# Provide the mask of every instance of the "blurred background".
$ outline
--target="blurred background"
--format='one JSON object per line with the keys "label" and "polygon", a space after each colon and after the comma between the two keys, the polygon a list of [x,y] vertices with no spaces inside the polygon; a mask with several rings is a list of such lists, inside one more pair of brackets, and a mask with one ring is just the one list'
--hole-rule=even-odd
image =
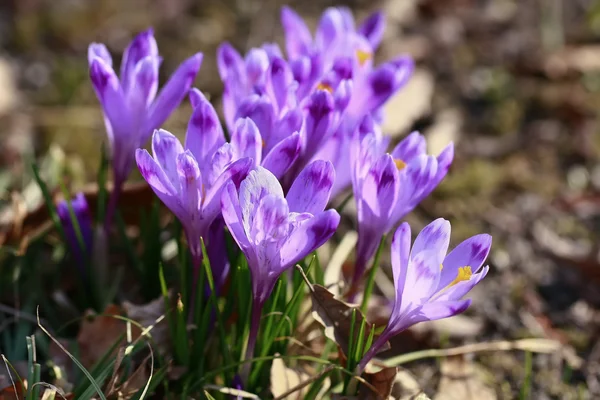
{"label": "blurred background", "polygon": [[[29,171],[32,158],[39,159],[46,179],[52,187],[65,173],[76,187],[94,180],[105,135],[101,111],[88,79],[87,46],[93,41],[106,43],[118,65],[121,53],[134,34],[152,25],[164,61],[161,67],[161,82],[188,56],[200,50],[205,56],[196,84],[220,107],[221,84],[216,70],[215,49],[225,39],[242,52],[266,41],[283,42],[278,12],[283,4],[291,5],[314,28],[322,11],[329,5],[350,6],[359,22],[374,9],[383,9],[388,20],[385,37],[376,57],[379,62],[404,52],[413,55],[418,67],[409,85],[387,104],[384,131],[398,139],[415,128],[426,134],[433,154],[454,140],[457,156],[450,175],[409,219],[415,229],[440,215],[452,221],[454,243],[478,232],[491,232],[495,246],[490,258],[492,273],[474,292],[474,304],[468,315],[444,321],[444,327],[434,325],[403,339],[407,348],[536,336],[560,340],[581,358],[566,366],[560,354],[534,357],[531,399],[599,398],[600,394],[600,270],[598,238],[600,231],[600,133],[598,123],[600,100],[600,0],[439,0],[333,1],[177,0],[0,0],[0,223],[6,225],[17,198],[31,210],[42,201]],[[477,357],[478,399],[509,398],[525,380],[525,355],[505,352]],[[182,137],[191,111],[187,99],[165,126]],[[412,369],[422,387],[439,378],[440,368],[418,364]]]}

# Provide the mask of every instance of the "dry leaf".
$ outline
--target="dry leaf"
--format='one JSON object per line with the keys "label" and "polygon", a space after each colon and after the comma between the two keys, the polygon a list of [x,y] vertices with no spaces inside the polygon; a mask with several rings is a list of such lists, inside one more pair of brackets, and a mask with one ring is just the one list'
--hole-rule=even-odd
{"label": "dry leaf", "polygon": [[[33,208],[23,212],[20,205],[14,204],[0,211],[0,246],[7,246],[16,247],[20,253],[24,252],[32,239],[49,230],[52,226],[46,205],[42,202]],[[126,183],[120,196],[118,206],[126,224],[138,224],[140,216],[140,209],[150,210],[155,196],[148,184],[144,182]],[[92,184],[82,190],[94,218],[97,209],[98,189],[96,184]],[[58,190],[54,195],[54,200],[58,201],[64,197]],[[16,195],[13,199],[20,197]]]}
{"label": "dry leaf", "polygon": [[[362,313],[359,309],[344,302],[336,299],[332,293],[322,286],[318,285],[312,285],[311,295],[313,308],[313,317],[325,327],[325,335],[339,345],[344,353],[347,354],[348,350],[350,332],[353,310],[356,310],[354,335],[358,336],[358,332],[364,317]],[[368,337],[372,327],[367,323],[365,327],[364,337]],[[387,350],[390,347],[388,343],[381,351]]]}
{"label": "dry leaf", "polygon": [[[152,337],[152,341],[158,351],[162,355],[167,354],[170,346],[170,336],[169,327],[165,315],[165,300],[163,296],[160,297],[146,304],[140,305],[136,305],[126,301],[123,302],[123,307],[126,313],[127,317],[137,322],[145,328],[150,328],[147,333]],[[171,297],[171,292],[168,296]]]}
{"label": "dry leaf", "polygon": [[444,358],[441,363],[441,372],[442,376],[438,388],[438,393],[434,396],[433,400],[496,400],[497,398],[495,390],[486,384],[482,378],[481,373],[475,365],[461,356]]}
{"label": "dry leaf", "polygon": [[417,380],[413,374],[407,370],[403,368],[398,368],[395,380],[394,379],[392,390],[392,397],[401,400],[413,400],[424,394]]}
{"label": "dry leaf", "polygon": [[358,396],[359,400],[385,400],[390,398],[392,388],[396,378],[397,372],[397,367],[386,367],[374,373],[364,372],[361,376],[369,383],[370,387],[362,383],[359,386],[359,394]]}
{"label": "dry leaf", "polygon": [[[281,358],[275,358],[273,361],[270,373],[271,390],[273,397],[278,397],[283,395],[303,382],[310,379],[310,375],[302,371],[298,371],[287,367]],[[285,397],[287,399],[296,399],[300,400],[304,398],[304,396],[308,390],[308,386],[301,389],[296,392]]]}
{"label": "dry leaf", "polygon": [[[120,316],[122,312],[121,308],[115,305],[108,305],[101,316],[94,316],[94,312],[86,311],[86,318],[83,319],[77,339],[80,353],[79,361],[87,368],[91,368],[115,343],[126,331],[126,322],[120,319],[112,317],[111,315]],[[139,337],[140,329],[132,325],[132,339]],[[124,342],[124,338],[120,341]]]}

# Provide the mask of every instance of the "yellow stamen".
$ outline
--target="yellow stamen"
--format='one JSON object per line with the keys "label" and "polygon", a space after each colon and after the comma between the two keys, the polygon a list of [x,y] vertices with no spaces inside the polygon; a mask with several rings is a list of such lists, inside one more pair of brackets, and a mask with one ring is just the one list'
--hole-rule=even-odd
{"label": "yellow stamen", "polygon": [[459,283],[459,282],[466,281],[470,280],[470,279],[472,275],[471,267],[470,266],[466,266],[464,267],[460,267],[458,270],[457,276],[447,287],[451,287]]}
{"label": "yellow stamen", "polygon": [[394,162],[398,170],[402,170],[408,165],[405,162],[399,159],[394,159]]}
{"label": "yellow stamen", "polygon": [[265,148],[266,146],[266,142],[263,138],[262,140],[262,148]]}
{"label": "yellow stamen", "polygon": [[333,93],[333,89],[329,84],[321,82],[321,83],[318,84],[317,89],[320,90],[324,90],[330,92],[328,93]]}
{"label": "yellow stamen", "polygon": [[372,58],[372,53],[358,49],[356,52],[357,57],[360,65],[363,66],[366,62]]}
{"label": "yellow stamen", "polygon": [[440,264],[440,271],[444,270],[443,269],[443,264]]}

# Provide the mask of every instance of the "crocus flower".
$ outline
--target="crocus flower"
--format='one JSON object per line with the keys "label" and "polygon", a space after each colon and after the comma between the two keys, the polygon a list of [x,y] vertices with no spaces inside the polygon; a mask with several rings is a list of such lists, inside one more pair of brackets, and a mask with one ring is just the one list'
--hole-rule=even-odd
{"label": "crocus flower", "polygon": [[258,331],[261,311],[277,280],[282,273],[322,245],[332,236],[338,225],[340,217],[335,210],[323,211],[327,204],[334,179],[334,171],[330,162],[316,161],[307,166],[293,183],[287,195],[284,195],[281,185],[273,174],[261,167],[252,170],[241,184],[238,192],[233,183],[228,183],[222,195],[222,209],[223,217],[234,239],[246,257],[251,274],[253,301],[251,326],[247,354],[247,359],[252,356]]}
{"label": "crocus flower", "polygon": [[217,155],[216,148],[221,140],[222,132],[211,107],[207,107],[206,99],[198,92],[194,92],[192,104],[195,108],[189,123],[184,148],[174,135],[164,130],[155,131],[152,138],[152,156],[145,150],[139,148],[136,152],[136,159],[139,170],[156,194],[181,222],[185,231],[196,268],[200,267],[202,256],[200,237],[207,239],[211,223],[219,216],[221,192],[225,184],[231,181],[238,185],[252,166],[253,161],[248,158],[242,158],[234,162],[221,164],[221,168],[218,172],[211,168],[212,159]]}
{"label": "crocus flower", "polygon": [[157,96],[158,82],[158,71],[162,60],[158,53],[158,48],[151,28],[135,37],[124,52],[119,77],[113,68],[111,55],[104,44],[93,43],[89,46],[88,53],[90,76],[94,89],[102,107],[112,155],[112,163],[116,192],[126,179],[132,167],[136,148],[143,146],[154,130],[160,127],[188,93],[202,62],[202,54],[198,53],[183,62],[174,73]]}
{"label": "crocus flower", "polygon": [[[92,218],[87,202],[83,193],[78,193],[74,198],[70,200],[70,205],[73,211],[77,228],[73,223],[69,206],[69,201],[63,200],[57,204],[57,213],[61,224],[65,233],[68,247],[78,263],[81,270],[85,272],[85,265],[92,250],[93,233]],[[77,230],[78,228],[81,237],[78,237]]]}
{"label": "crocus flower", "polygon": [[427,225],[418,235],[411,249],[411,231],[408,223],[403,223],[394,234],[391,250],[391,258],[396,295],[391,315],[385,329],[364,356],[358,367],[361,372],[367,364],[389,339],[416,323],[441,319],[453,316],[463,312],[470,306],[471,300],[462,298],[485,277],[489,270],[488,266],[481,268],[490,250],[492,239],[489,234],[479,234],[464,241],[447,254],[451,229],[449,221],[440,218]]}
{"label": "crocus flower", "polygon": [[411,211],[426,197],[430,194],[446,175],[453,158],[453,144],[451,143],[436,157],[426,154],[426,140],[417,132],[413,132],[400,142],[391,153],[381,154],[381,139],[374,133],[357,136],[352,144],[351,159],[354,197],[357,205],[358,233],[357,253],[353,281],[355,285],[362,276],[370,259],[375,253],[381,237],[386,234],[407,214]]}

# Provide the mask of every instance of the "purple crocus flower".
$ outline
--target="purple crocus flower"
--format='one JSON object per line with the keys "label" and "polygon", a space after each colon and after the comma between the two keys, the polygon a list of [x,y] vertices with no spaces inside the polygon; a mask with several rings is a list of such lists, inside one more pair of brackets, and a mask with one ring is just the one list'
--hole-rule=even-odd
{"label": "purple crocus flower", "polygon": [[81,237],[81,243],[76,232],[76,227],[73,223],[69,207],[69,201],[65,200],[60,201],[57,205],[57,213],[61,224],[64,230],[66,236],[67,244],[75,258],[81,271],[85,274],[85,266],[92,249],[93,234],[92,219],[90,211],[87,202],[83,193],[78,193],[70,202]]}
{"label": "purple crocus flower", "polygon": [[[202,54],[198,53],[183,62],[174,73],[157,96],[158,82],[158,72],[161,61],[152,29],[148,29],[135,37],[124,52],[119,77],[113,68],[111,55],[104,44],[93,43],[89,46],[88,53],[90,76],[94,89],[102,107],[112,155],[112,165],[116,190],[112,193],[117,193],[130,172],[133,164],[135,150],[144,145],[154,130],[160,127],[188,93],[202,62]],[[111,216],[114,203],[107,212],[107,220]],[[116,194],[111,202],[116,203]]]}
{"label": "purple crocus flower", "polygon": [[426,154],[426,142],[424,137],[417,132],[413,132],[400,142],[391,153],[381,154],[382,146],[381,139],[374,133],[359,135],[353,141],[351,155],[352,175],[354,196],[357,206],[358,232],[357,254],[353,280],[354,286],[359,281],[367,267],[368,262],[375,253],[381,237],[386,234],[407,214],[432,192],[447,174],[453,158],[453,144],[451,143],[436,157]]}
{"label": "purple crocus flower", "polygon": [[391,249],[391,258],[396,295],[392,312],[386,328],[363,357],[358,367],[359,371],[363,371],[367,364],[389,339],[416,323],[447,318],[463,312],[470,306],[471,300],[462,298],[485,277],[489,270],[488,266],[481,268],[490,250],[492,239],[489,234],[479,234],[464,241],[447,254],[451,229],[449,221],[440,218],[427,225],[418,235],[411,249],[411,231],[408,223],[403,223],[395,232]]}
{"label": "purple crocus flower", "polygon": [[137,165],[142,175],[165,205],[174,213],[181,222],[185,231],[196,268],[200,267],[202,256],[200,237],[207,239],[211,223],[220,215],[220,200],[221,192],[225,184],[231,181],[238,185],[251,168],[253,161],[246,157],[233,162],[221,163],[219,171],[212,168],[215,157],[218,157],[217,147],[223,140],[223,134],[213,109],[199,91],[194,91],[191,97],[194,110],[189,124],[184,148],[174,135],[164,130],[155,131],[152,140],[153,157],[145,150],[139,148],[136,152]]}
{"label": "purple crocus flower", "polygon": [[234,239],[246,257],[251,274],[253,301],[251,325],[246,359],[252,358],[262,309],[280,275],[327,241],[333,234],[338,226],[340,217],[335,210],[323,211],[328,202],[335,173],[332,165],[325,161],[315,161],[307,166],[293,183],[287,195],[284,195],[281,185],[273,174],[261,167],[256,167],[241,184],[238,192],[233,183],[228,183],[222,195],[222,209],[223,217]]}

